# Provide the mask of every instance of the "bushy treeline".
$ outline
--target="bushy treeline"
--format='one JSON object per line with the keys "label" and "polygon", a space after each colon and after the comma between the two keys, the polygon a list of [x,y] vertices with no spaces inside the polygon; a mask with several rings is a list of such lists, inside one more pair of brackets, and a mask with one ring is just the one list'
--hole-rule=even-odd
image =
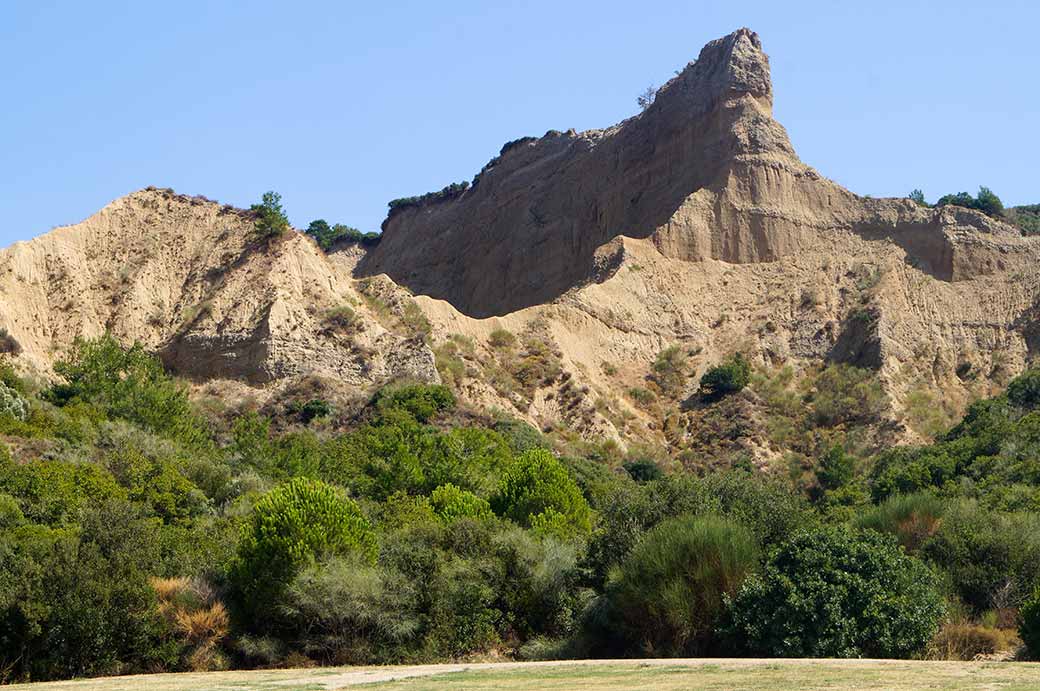
{"label": "bushy treeline", "polygon": [[470,181],[463,181],[459,183],[452,183],[435,192],[431,192],[418,196],[404,197],[391,200],[388,204],[389,210],[388,215],[392,216],[396,213],[406,208],[419,206],[430,203],[436,203],[453,199],[462,195],[470,186]]}
{"label": "bushy treeline", "polygon": [[[1005,207],[999,196],[983,185],[976,196],[966,192],[944,195],[938,199],[934,206],[953,205],[980,211],[994,218],[998,218],[1018,227],[1025,234],[1030,235],[1040,233],[1040,205],[1025,205],[1013,207]],[[931,207],[921,190],[915,189],[907,197],[921,206]]]}
{"label": "bushy treeline", "polygon": [[286,405],[281,418],[238,409],[216,416],[191,401],[187,391],[139,347],[126,349],[106,337],[80,343],[57,369],[64,382],[39,389],[0,368],[0,389],[9,401],[0,412],[0,673],[9,681],[143,671],[316,663],[386,663],[442,660],[499,652],[519,657],[721,655],[906,657],[925,654],[943,626],[993,619],[1013,627],[1021,611],[1026,643],[1038,638],[1040,534],[1036,513],[1038,477],[1030,430],[1040,396],[1040,374],[1023,375],[1000,398],[976,404],[960,426],[932,447],[892,450],[868,467],[853,467],[839,448],[819,462],[820,492],[802,494],[789,479],[736,469],[702,476],[631,462],[626,469],[553,452],[545,438],[524,423],[461,411],[449,389],[440,386],[400,385],[384,388],[355,410],[340,413],[325,401]]}
{"label": "bushy treeline", "polygon": [[338,223],[331,225],[322,218],[311,222],[304,232],[313,239],[323,251],[327,252],[339,243],[354,243],[369,246],[377,245],[381,239],[381,235],[374,232],[365,233],[355,228]]}

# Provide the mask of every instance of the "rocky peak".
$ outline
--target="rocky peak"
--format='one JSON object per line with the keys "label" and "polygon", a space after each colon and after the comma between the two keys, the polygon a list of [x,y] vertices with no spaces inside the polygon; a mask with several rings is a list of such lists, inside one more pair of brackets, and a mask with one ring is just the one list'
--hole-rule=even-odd
{"label": "rocky peak", "polygon": [[733,33],[710,42],[703,47],[696,61],[690,63],[680,73],[661,88],[655,103],[656,109],[669,110],[677,106],[689,114],[698,115],[710,111],[721,101],[749,94],[768,110],[772,104],[772,90],[768,58],[762,50],[761,42],[757,34],[746,28],[742,28]]}

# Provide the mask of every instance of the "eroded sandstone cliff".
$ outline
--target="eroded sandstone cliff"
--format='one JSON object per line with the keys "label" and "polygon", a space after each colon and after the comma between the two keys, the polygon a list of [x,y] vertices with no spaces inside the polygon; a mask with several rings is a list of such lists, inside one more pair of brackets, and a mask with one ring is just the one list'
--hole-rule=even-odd
{"label": "eroded sandstone cliff", "polygon": [[365,275],[384,273],[415,292],[447,300],[466,314],[483,318],[550,301],[570,289],[604,277],[604,263],[596,261],[598,249],[615,237],[650,238],[663,256],[693,262],[711,259],[734,264],[769,262],[800,252],[839,229],[899,244],[917,266],[943,280],[959,280],[999,268],[1006,253],[1021,251],[1017,231],[977,213],[921,208],[907,200],[863,200],[820,175],[798,159],[783,127],[772,118],[772,90],[768,60],[755,33],[743,29],[705,45],[698,58],[659,90],[653,104],[642,113],[606,130],[548,134],[511,143],[477,175],[473,185],[460,195],[405,208],[390,215],[384,225],[384,241],[363,260],[358,270]]}
{"label": "eroded sandstone cliff", "polygon": [[[233,378],[270,390],[301,376],[321,376],[360,394],[392,378],[443,379],[472,405],[508,412],[545,428],[567,428],[589,438],[666,442],[677,450],[701,444],[709,424],[691,400],[699,374],[734,352],[744,353],[764,376],[788,366],[800,373],[826,362],[848,362],[876,372],[892,402],[886,434],[905,441],[927,433],[914,419],[922,405],[953,416],[973,398],[989,394],[1025,365],[1040,347],[1040,241],[973,210],[921,207],[908,200],[859,198],[799,161],[784,130],[772,117],[769,65],[756,34],[744,29],[706,45],[698,58],[661,89],[652,107],[609,130],[557,133],[508,143],[464,192],[398,208],[386,219],[382,243],[367,252],[355,246],[325,254],[300,233],[260,242],[248,212],[163,190],[147,189],[115,201],[87,220],[0,251],[0,325],[21,348],[21,365],[46,371],[76,338],[110,331],[127,342],[140,340],[182,375],[197,380]],[[754,392],[732,416],[748,422],[728,434],[734,448],[760,459],[781,457],[786,441],[768,432],[768,401]],[[654,381],[653,360],[670,347],[679,347],[687,369],[677,391],[662,391]]]}

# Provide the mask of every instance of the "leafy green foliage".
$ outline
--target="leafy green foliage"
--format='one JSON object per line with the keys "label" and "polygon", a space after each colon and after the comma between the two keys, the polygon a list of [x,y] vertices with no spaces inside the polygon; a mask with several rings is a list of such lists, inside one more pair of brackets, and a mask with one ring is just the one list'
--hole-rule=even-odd
{"label": "leafy green foliage", "polygon": [[562,519],[543,517],[542,521],[554,520],[558,523],[562,520],[568,531],[572,533],[588,532],[590,525],[590,509],[578,486],[561,463],[548,451],[536,449],[524,453],[507,469],[491,504],[496,514],[506,517],[523,526],[530,526],[539,514],[550,510],[560,515]]}
{"label": "leafy green foliage", "polygon": [[894,495],[856,518],[856,525],[863,529],[867,529],[895,536],[900,545],[909,553],[917,554],[938,529],[946,509],[946,502],[933,494],[921,493],[917,494]]}
{"label": "leafy green foliage", "polygon": [[816,473],[820,486],[826,491],[831,491],[839,489],[852,481],[855,469],[855,458],[845,453],[841,445],[834,445],[826,452],[820,460]]}
{"label": "leafy green foliage", "polygon": [[923,557],[942,569],[959,598],[977,615],[988,610],[1017,607],[1029,593],[1029,585],[1040,581],[1040,518],[1035,514],[1014,513],[1010,514],[989,510],[970,500],[949,502],[935,532],[922,546],[920,552]]}
{"label": "leafy green foliage", "polygon": [[77,340],[67,358],[56,363],[54,369],[67,382],[51,388],[47,397],[60,405],[81,402],[97,407],[112,417],[121,418],[188,443],[201,444],[206,442],[206,432],[190,406],[185,388],[168,376],[157,359],[145,352],[140,343],[125,349],[109,334],[93,340]]}
{"label": "leafy green foliage", "polygon": [[873,464],[869,480],[871,493],[877,501],[896,493],[910,493],[932,489],[949,496],[964,496],[978,499],[989,507],[1011,510],[1037,510],[1040,506],[1040,416],[1036,370],[1030,370],[1011,381],[1006,394],[972,404],[961,422],[935,444],[915,448],[897,447],[879,454]]}
{"label": "leafy green foliage", "polygon": [[453,183],[436,192],[428,193],[420,196],[400,198],[392,200],[388,203],[390,216],[406,208],[421,206],[425,204],[437,203],[453,199],[463,194],[471,186],[467,180],[460,183]]}
{"label": "leafy green foliage", "polygon": [[370,524],[353,501],[344,497],[332,487],[319,481],[297,478],[266,494],[256,505],[239,544],[237,557],[231,575],[239,605],[245,613],[259,623],[258,617],[281,596],[286,585],[306,566],[324,557],[353,554],[372,560],[376,557],[376,542]]}
{"label": "leafy green foliage", "polygon": [[1023,604],[1020,611],[1021,622],[1019,628],[1019,633],[1032,659],[1040,659],[1040,585],[1033,590],[1029,598]]}
{"label": "leafy green foliage", "polygon": [[988,188],[982,185],[976,198],[966,192],[945,195],[937,201],[936,206],[954,205],[977,210],[990,216],[1000,218],[1005,210],[999,197]]}
{"label": "leafy green foliage", "polygon": [[[545,436],[527,423],[461,407],[446,387],[399,384],[380,391],[367,402],[346,400],[316,385],[247,413],[201,397],[201,407],[139,347],[123,349],[110,338],[79,343],[68,359],[65,383],[38,393],[0,360],[0,382],[27,404],[24,417],[0,416],[0,677],[21,680],[152,670],[210,669],[224,665],[351,664],[439,660],[500,651],[519,655],[738,654],[749,639],[758,654],[907,654],[924,637],[938,602],[929,568],[938,574],[955,616],[928,650],[947,644],[951,655],[1002,645],[1020,608],[1028,614],[1031,586],[1040,581],[1040,388],[1031,372],[1013,381],[1007,394],[973,404],[961,422],[928,447],[896,447],[869,458],[864,438],[888,408],[873,372],[834,366],[806,374],[754,374],[755,397],[695,408],[729,416],[760,400],[773,424],[798,427],[782,444],[797,451],[785,473],[762,474],[746,461],[739,470],[712,472],[713,450],[696,447],[704,463],[668,457],[660,448],[579,441],[562,429]],[[583,395],[559,368],[558,353],[544,324],[533,321],[518,339],[506,339],[490,353],[520,398],[548,382],[564,382],[557,395]],[[761,570],[747,546],[773,553],[765,567],[737,590],[729,566]],[[448,339],[476,366],[463,341]],[[819,536],[825,521],[838,537]],[[726,422],[704,415],[701,427]],[[225,596],[235,617],[222,616]]]}
{"label": "leafy green foliage", "polygon": [[439,385],[421,385],[417,384],[381,390],[375,400],[376,408],[382,412],[394,409],[404,410],[419,422],[426,422],[432,418],[438,413],[455,406],[455,397],[449,388]]}
{"label": "leafy green foliage", "polygon": [[12,355],[16,356],[20,354],[22,350],[21,346],[18,342],[9,332],[6,328],[0,328],[0,355]]}
{"label": "leafy green foliage", "polygon": [[279,237],[289,230],[289,222],[281,204],[281,195],[272,191],[263,193],[261,203],[252,205],[249,210],[255,215],[255,231],[260,238]]}
{"label": "leafy green foliage", "polygon": [[323,251],[328,252],[336,245],[342,243],[353,243],[368,246],[376,246],[381,239],[381,234],[373,232],[363,233],[355,228],[341,224],[335,224],[331,226],[323,218],[311,222],[304,232],[313,239]]}
{"label": "leafy green foliage", "polygon": [[156,609],[155,594],[148,583],[148,575],[155,567],[158,557],[154,522],[136,517],[131,507],[123,502],[101,503],[82,517],[82,529],[74,530],[26,526],[0,535],[0,669],[6,678],[40,680],[142,671],[163,665],[167,654],[161,646],[162,623]]}
{"label": "leafy green foliage", "polygon": [[1025,235],[1034,235],[1040,233],[1040,204],[1013,207],[1011,207],[1005,210],[1005,217],[1012,223],[1020,228]]}
{"label": "leafy green foliage", "polygon": [[750,365],[742,355],[737,353],[725,363],[711,367],[703,374],[700,380],[700,397],[706,401],[715,401],[729,394],[740,391],[749,384],[751,371]]}
{"label": "leafy green foliage", "polygon": [[857,534],[841,529],[820,529],[797,534],[770,556],[761,574],[748,578],[733,601],[730,633],[753,654],[783,657],[908,657],[921,650],[937,629],[945,608],[934,577],[924,565],[904,555],[888,537],[872,532]]}
{"label": "leafy green foliage", "polygon": [[462,518],[485,519],[493,516],[490,505],[487,501],[470,492],[461,489],[449,483],[438,487],[431,493],[430,502],[434,511],[442,520],[449,523]]}
{"label": "leafy green foliage", "polygon": [[636,459],[627,461],[622,466],[632,479],[638,482],[646,482],[660,479],[664,475],[659,465],[651,459]]}
{"label": "leafy green foliage", "polygon": [[630,654],[656,656],[689,656],[710,654],[717,651],[715,629],[725,609],[724,597],[735,593],[749,573],[757,567],[758,547],[751,533],[740,524],[715,516],[670,518],[647,533],[612,576],[607,586],[606,595],[617,621],[625,652]]}

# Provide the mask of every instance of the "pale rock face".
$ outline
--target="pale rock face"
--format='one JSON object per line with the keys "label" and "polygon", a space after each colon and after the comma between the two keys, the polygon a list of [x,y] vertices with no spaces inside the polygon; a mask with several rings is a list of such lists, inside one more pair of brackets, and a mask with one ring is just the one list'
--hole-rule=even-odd
{"label": "pale rock face", "polygon": [[[388,332],[366,313],[350,279],[350,264],[328,259],[311,241],[295,233],[281,240],[257,242],[249,213],[204,200],[152,189],[123,196],[80,224],[62,228],[0,252],[0,327],[6,328],[22,348],[21,360],[43,371],[68,350],[76,337],[91,338],[109,331],[125,343],[140,342],[185,376],[196,379],[236,378],[259,383],[295,374],[334,374],[363,388],[399,372],[425,380],[438,380],[429,349]],[[327,311],[344,304],[354,305],[365,328],[348,343],[329,333],[324,320]]]}
{"label": "pale rock face", "polygon": [[[469,343],[473,349],[458,393],[471,404],[506,410],[539,425],[567,424],[588,437],[684,441],[631,400],[628,392],[643,385],[657,352],[675,343],[691,354],[687,395],[704,369],[737,350],[765,369],[843,361],[878,369],[898,416],[910,392],[926,390],[953,411],[1002,385],[1040,349],[1039,241],[973,210],[920,208],[909,200],[860,198],[800,162],[783,127],[773,120],[769,63],[756,34],[743,29],[705,45],[697,60],[662,87],[649,109],[605,131],[556,132],[511,143],[481,171],[473,187],[453,198],[400,209],[385,220],[383,240],[374,250],[340,249],[327,255],[298,233],[273,242],[257,242],[248,213],[157,189],[132,193],[83,222],[0,251],[0,323],[22,347],[21,363],[46,370],[76,337],[111,332],[125,341],[141,341],[181,374],[197,380],[225,377],[261,384],[317,373],[362,392],[398,376],[438,382],[432,346],[400,329],[411,295],[430,325],[429,344]],[[495,385],[488,366],[500,356],[488,341],[497,328],[520,334],[534,324],[555,344],[564,376],[524,398]],[[356,316],[349,333],[329,325],[328,314],[346,304]],[[759,458],[780,452],[757,438],[748,444]]]}

